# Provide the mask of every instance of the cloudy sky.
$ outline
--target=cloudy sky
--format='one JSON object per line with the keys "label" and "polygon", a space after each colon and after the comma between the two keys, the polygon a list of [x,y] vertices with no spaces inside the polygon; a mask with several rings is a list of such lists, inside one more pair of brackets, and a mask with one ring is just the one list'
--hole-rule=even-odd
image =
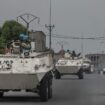
{"label": "cloudy sky", "polygon": [[[82,37],[101,37],[105,36],[105,0],[52,0],[52,24],[56,25],[55,26],[55,28],[53,30],[53,34],[65,36]],[[44,26],[45,24],[49,24],[49,4],[50,0],[0,0],[0,24],[2,27],[3,22],[7,20],[16,19],[16,17],[22,14],[26,13],[30,13],[38,17],[40,17],[40,25],[38,25],[36,21],[30,24],[30,29],[37,30],[39,29],[45,31],[43,32],[48,33],[48,31]],[[81,52],[82,48],[82,43],[83,45],[83,52],[86,53],[95,53],[105,51],[105,41],[101,40],[90,40],[70,39],[56,38],[52,38],[52,48],[57,51],[60,49],[60,44],[63,44],[65,50],[69,49],[72,50],[76,50],[77,52]],[[48,44],[48,37],[47,39],[47,46]]]}

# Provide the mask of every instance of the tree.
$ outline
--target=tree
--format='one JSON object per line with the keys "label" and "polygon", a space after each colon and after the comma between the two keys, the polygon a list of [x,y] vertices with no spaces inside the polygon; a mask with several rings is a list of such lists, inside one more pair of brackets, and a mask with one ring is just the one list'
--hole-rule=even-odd
{"label": "tree", "polygon": [[26,27],[25,27],[21,24],[15,21],[16,20],[12,20],[10,21],[6,21],[3,25],[1,31],[2,29],[2,35],[1,35],[5,40],[7,42],[14,39],[18,39],[20,34],[23,33],[27,32],[26,31]]}
{"label": "tree", "polygon": [[5,43],[5,39],[2,37],[0,37],[0,54],[2,54],[6,51],[4,50],[6,45]]}
{"label": "tree", "polygon": [[2,33],[2,28],[0,26],[0,37]]}

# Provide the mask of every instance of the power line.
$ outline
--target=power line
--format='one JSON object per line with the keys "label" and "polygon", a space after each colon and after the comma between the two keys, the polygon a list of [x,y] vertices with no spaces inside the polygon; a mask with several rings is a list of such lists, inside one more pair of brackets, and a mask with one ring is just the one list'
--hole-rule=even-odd
{"label": "power line", "polygon": [[[68,39],[79,39],[82,40],[80,39],[89,40],[105,40],[105,37],[80,37],[68,36],[55,34],[52,34],[52,37],[55,38]],[[49,36],[48,34],[47,36]]]}

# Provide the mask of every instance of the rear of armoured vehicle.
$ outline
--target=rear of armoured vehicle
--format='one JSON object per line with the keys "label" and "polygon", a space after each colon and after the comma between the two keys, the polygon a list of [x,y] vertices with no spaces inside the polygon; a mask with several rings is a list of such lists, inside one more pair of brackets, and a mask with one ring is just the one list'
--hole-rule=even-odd
{"label": "rear of armoured vehicle", "polygon": [[2,97],[4,93],[4,92],[13,91],[18,91],[25,90],[27,92],[34,92],[39,94],[41,101],[46,101],[51,98],[52,98],[52,80],[53,76],[52,73],[53,67],[53,63],[52,54],[49,52],[42,52],[40,53],[34,53],[28,57],[24,58],[16,55],[0,55],[0,97]]}
{"label": "rear of armoured vehicle", "polygon": [[56,79],[60,79],[62,77],[60,76],[67,75],[77,75],[79,79],[83,79],[83,74],[82,63],[82,59],[68,59],[63,58],[59,59],[55,66],[56,67],[55,71],[55,75]]}

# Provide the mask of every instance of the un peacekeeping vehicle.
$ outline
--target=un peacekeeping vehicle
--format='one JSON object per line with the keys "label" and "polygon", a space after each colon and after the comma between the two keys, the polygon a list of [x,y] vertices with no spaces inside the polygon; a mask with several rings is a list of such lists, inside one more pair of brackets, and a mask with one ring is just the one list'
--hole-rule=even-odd
{"label": "un peacekeeping vehicle", "polygon": [[82,67],[85,73],[93,73],[94,71],[94,66],[92,64],[90,59],[86,58],[83,59],[83,63]]}
{"label": "un peacekeeping vehicle", "polygon": [[83,74],[83,70],[82,66],[83,62],[82,58],[76,57],[72,57],[70,53],[66,52],[64,55],[64,57],[60,58],[55,65],[55,69],[56,67],[55,72],[55,77],[56,79],[60,79],[62,77],[60,76],[67,75],[77,75],[79,79],[83,79],[84,75]]}
{"label": "un peacekeeping vehicle", "polygon": [[[36,40],[36,42],[34,42],[35,40],[34,39],[30,41],[28,40],[28,36],[24,35],[20,35],[20,40],[16,41],[12,41],[8,46],[9,46],[9,50],[5,53],[7,54],[1,54],[0,57],[0,97],[2,97],[4,93],[4,92],[13,91],[19,91],[24,90],[27,92],[34,92],[39,94],[41,101],[46,101],[51,98],[52,98],[52,80],[53,76],[52,75],[53,65],[53,61],[51,52],[48,49],[47,51],[44,45],[42,48],[43,43],[41,43],[38,47],[37,43],[37,41],[40,42],[37,37],[37,36],[39,37],[44,35],[44,33],[40,31],[34,33]],[[38,48],[40,49],[38,51],[37,47]]]}

